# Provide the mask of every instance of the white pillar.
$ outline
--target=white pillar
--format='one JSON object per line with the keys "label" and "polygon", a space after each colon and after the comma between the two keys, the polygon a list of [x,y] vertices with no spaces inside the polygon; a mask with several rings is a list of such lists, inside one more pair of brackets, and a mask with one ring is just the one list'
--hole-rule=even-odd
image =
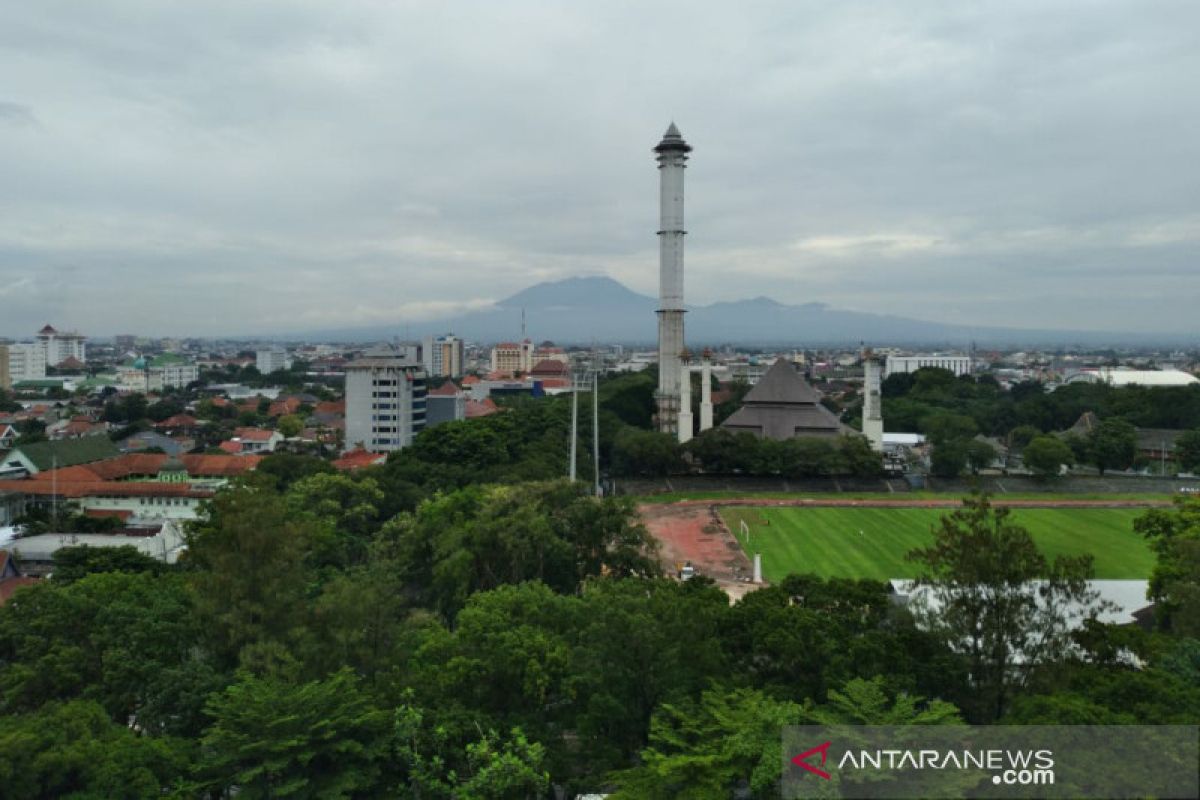
{"label": "white pillar", "polygon": [[678,415],[681,410],[679,381],[680,371],[680,354],[684,347],[684,236],[684,172],[691,147],[683,139],[673,122],[660,143],[654,148],[660,172],[660,221],[658,233],[660,248],[660,289],[658,314],[658,350],[659,382],[656,397],[658,430],[669,433],[678,431]]}
{"label": "white pillar", "polygon": [[707,353],[702,362],[702,379],[700,411],[700,432],[713,428],[713,412],[711,378],[711,361]]}
{"label": "white pillar", "polygon": [[691,410],[690,389],[690,366],[684,363],[680,371],[680,406],[678,416],[678,440],[680,444],[688,442],[693,436],[693,415]]}
{"label": "white pillar", "polygon": [[762,576],[762,562],[760,553],[755,553],[753,567],[753,582],[760,585],[763,581]]}

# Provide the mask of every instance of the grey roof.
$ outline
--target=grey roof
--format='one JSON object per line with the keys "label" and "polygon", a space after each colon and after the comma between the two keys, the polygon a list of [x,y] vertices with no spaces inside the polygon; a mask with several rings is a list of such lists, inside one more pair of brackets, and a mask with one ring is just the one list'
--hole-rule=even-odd
{"label": "grey roof", "polygon": [[796,370],[786,359],[781,358],[776,360],[763,376],[747,394],[744,399],[744,403],[818,403],[821,396]]}
{"label": "grey roof", "polygon": [[722,427],[734,431],[746,431],[761,437],[780,441],[800,436],[835,437],[852,431],[840,422],[836,415],[820,404],[821,395],[784,359],[778,359],[745,397],[742,407],[722,423]]}
{"label": "grey roof", "polygon": [[685,153],[692,151],[692,147],[685,142],[680,132],[672,120],[661,142],[653,149],[657,152],[661,153],[665,151],[681,151]]}

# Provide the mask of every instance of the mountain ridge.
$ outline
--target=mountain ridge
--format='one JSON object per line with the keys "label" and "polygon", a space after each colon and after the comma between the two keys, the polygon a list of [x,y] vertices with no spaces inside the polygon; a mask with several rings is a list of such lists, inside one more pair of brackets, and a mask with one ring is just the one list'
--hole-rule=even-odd
{"label": "mountain ridge", "polygon": [[[1163,344],[1190,341],[1184,335],[1012,328],[956,325],[887,314],[837,309],[818,301],[792,306],[762,295],[750,299],[726,300],[702,306],[687,306],[686,331],[689,345],[784,345],[791,346],[850,345],[865,341],[880,345],[969,346],[972,342],[985,346],[1102,346],[1116,344]],[[486,343],[520,338],[523,322],[530,338],[566,344],[611,343],[648,346],[657,340],[656,299],[633,291],[618,281],[602,275],[537,283],[496,302],[492,307],[420,323],[321,330],[270,337],[276,340],[297,339],[356,342],[394,339],[407,328],[414,337],[451,332],[469,340]]]}

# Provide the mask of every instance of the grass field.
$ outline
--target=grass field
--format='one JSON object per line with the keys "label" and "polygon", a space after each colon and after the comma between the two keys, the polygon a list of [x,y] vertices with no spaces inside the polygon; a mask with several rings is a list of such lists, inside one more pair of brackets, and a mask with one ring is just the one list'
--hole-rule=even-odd
{"label": "grass field", "polygon": [[[792,573],[812,573],[827,577],[888,579],[916,577],[916,566],[904,560],[907,552],[932,542],[931,528],[947,510],[915,508],[765,508],[729,507],[719,511],[750,557],[755,552],[762,552],[764,576],[774,582]],[[1093,554],[1097,579],[1148,579],[1156,559],[1144,540],[1133,532],[1132,521],[1144,511],[1140,509],[1015,509],[1012,519],[1027,528],[1045,556]],[[751,530],[749,546],[739,528],[743,519]]]}

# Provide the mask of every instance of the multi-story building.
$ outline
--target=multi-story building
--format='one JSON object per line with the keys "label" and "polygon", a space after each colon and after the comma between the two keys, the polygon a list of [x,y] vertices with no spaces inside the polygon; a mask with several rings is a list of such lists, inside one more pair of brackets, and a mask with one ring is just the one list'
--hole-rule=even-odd
{"label": "multi-story building", "polygon": [[291,360],[284,348],[274,348],[256,350],[256,366],[260,374],[266,375],[274,372],[288,370],[291,366]]}
{"label": "multi-story building", "polygon": [[56,366],[72,358],[81,363],[86,363],[86,337],[76,332],[60,332],[47,323],[37,334],[37,339],[44,351],[46,364],[50,366]]}
{"label": "multi-story building", "polygon": [[920,354],[907,356],[889,355],[886,360],[885,377],[898,373],[910,373],[924,367],[932,367],[946,369],[958,376],[972,373],[972,358],[966,355]]}
{"label": "multi-story building", "polygon": [[496,345],[493,349],[491,355],[491,371],[500,372],[513,374],[531,372],[534,362],[534,346],[531,340],[527,339],[517,343],[505,342]]}
{"label": "multi-story building", "polygon": [[464,357],[464,344],[463,340],[451,334],[437,337],[429,336],[424,338],[422,345],[422,353],[424,366],[428,377],[447,377],[454,378],[461,377],[463,373]]}
{"label": "multi-story building", "polygon": [[426,424],[426,376],[421,364],[392,355],[368,355],[346,365],[346,383],[345,444],[347,451],[360,447],[372,452],[388,452],[408,446]]}
{"label": "multi-story building", "polygon": [[0,344],[0,390],[10,390],[12,386],[9,363],[8,346]]}
{"label": "multi-story building", "polygon": [[126,353],[132,351],[136,347],[137,337],[133,335],[124,334],[126,335],[118,335],[114,337],[114,346],[117,351],[121,353]]}
{"label": "multi-story building", "polygon": [[3,346],[7,356],[9,381],[12,386],[24,381],[40,380],[46,378],[46,351],[41,343],[22,343]]}
{"label": "multi-story building", "polygon": [[126,390],[146,393],[160,391],[167,388],[182,387],[199,380],[199,367],[177,356],[164,355],[149,361],[141,357],[131,363],[117,368],[117,374],[119,385]]}

